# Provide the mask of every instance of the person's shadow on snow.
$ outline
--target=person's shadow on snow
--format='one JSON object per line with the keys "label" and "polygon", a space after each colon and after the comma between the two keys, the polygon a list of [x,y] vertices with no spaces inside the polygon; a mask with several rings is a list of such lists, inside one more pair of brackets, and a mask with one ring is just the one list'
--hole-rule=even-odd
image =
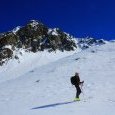
{"label": "person's shadow on snow", "polygon": [[31,109],[40,109],[52,107],[56,107],[57,106],[69,104],[74,102],[76,101],[71,101],[67,102],[63,102],[57,103],[46,105],[35,107]]}

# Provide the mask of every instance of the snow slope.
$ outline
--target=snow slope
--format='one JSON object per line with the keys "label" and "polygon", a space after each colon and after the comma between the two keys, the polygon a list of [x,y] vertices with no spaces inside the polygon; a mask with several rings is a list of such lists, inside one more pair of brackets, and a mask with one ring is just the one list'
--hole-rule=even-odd
{"label": "snow slope", "polygon": [[[104,45],[100,46],[95,46],[91,48],[72,55],[67,55],[62,58],[57,59],[49,62],[42,65],[36,64],[36,66],[31,68],[29,67],[28,71],[21,73],[19,67],[22,68],[28,63],[23,63],[19,66],[13,67],[15,75],[16,75],[19,69],[19,76],[8,79],[7,78],[14,74],[11,73],[13,72],[5,71],[5,74],[3,70],[0,72],[0,76],[4,76],[5,78],[0,78],[2,80],[0,84],[0,111],[1,115],[78,115],[76,114],[83,115],[114,115],[115,113],[115,76],[115,42],[111,43],[108,43]],[[80,73],[81,79],[85,81],[83,89],[83,93],[80,95],[81,101],[79,102],[73,102],[75,95],[75,89],[70,83],[70,76],[74,75],[76,71]],[[41,63],[42,63],[44,56],[42,56]],[[57,55],[55,58],[59,56]],[[50,56],[53,60],[52,56]]]}
{"label": "snow slope", "polygon": [[[34,70],[34,68],[42,66],[51,62],[53,62],[61,58],[63,58],[70,55],[74,54],[76,51],[66,52],[68,51],[61,52],[59,51],[48,53],[48,51],[33,53],[26,52],[22,49],[22,50],[17,52],[20,52],[17,54],[19,58],[19,60],[13,59],[9,60],[6,64],[7,65],[1,66],[0,67],[0,82],[5,82],[3,81],[14,79],[20,76],[21,76],[29,71],[32,71],[33,68]],[[78,52],[81,50],[79,49],[77,51]],[[19,54],[21,52],[22,53],[21,55]],[[15,53],[17,53],[16,51]]]}

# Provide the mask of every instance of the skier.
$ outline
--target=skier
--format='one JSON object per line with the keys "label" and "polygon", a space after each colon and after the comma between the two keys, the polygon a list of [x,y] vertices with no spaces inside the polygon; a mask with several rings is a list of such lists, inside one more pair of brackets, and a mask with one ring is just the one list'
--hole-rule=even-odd
{"label": "skier", "polygon": [[75,97],[74,101],[80,101],[79,94],[80,96],[81,91],[80,84],[82,86],[84,82],[85,81],[80,82],[80,80],[79,73],[76,72],[74,76],[71,77],[71,81],[72,85],[74,85],[76,89],[76,99]]}

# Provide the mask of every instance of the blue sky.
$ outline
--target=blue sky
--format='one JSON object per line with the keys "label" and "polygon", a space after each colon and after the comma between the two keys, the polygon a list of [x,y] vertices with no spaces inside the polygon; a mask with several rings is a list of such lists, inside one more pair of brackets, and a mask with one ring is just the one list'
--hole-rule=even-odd
{"label": "blue sky", "polygon": [[115,39],[115,1],[113,0],[1,0],[0,3],[0,32],[2,32],[10,30],[17,26],[22,26],[26,24],[29,20],[33,19],[38,20],[42,22],[48,26],[54,28],[52,27],[57,27],[62,29],[62,30],[67,32],[77,37],[84,37],[88,36],[98,38],[111,39]]}

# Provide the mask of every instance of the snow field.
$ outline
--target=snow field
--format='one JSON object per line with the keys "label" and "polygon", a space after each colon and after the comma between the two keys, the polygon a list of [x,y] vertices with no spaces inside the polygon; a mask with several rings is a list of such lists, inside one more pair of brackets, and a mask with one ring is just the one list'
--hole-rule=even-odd
{"label": "snow field", "polygon": [[[42,54],[39,64],[35,62],[39,56],[34,56],[27,59],[31,60],[28,65],[26,59],[22,58],[22,62],[14,67],[11,63],[4,68],[13,66],[14,68],[7,69],[4,74],[4,69],[0,72],[1,76],[0,91],[1,91],[0,96],[0,109],[1,115],[58,115],[78,115],[76,114],[83,115],[114,115],[115,111],[114,106],[115,108],[115,75],[115,43],[108,43],[102,46],[95,46],[89,49],[76,53],[67,54],[67,52],[63,55],[59,55],[54,56],[55,54],[51,55],[46,53]],[[82,91],[84,92],[80,95],[81,101],[79,102],[73,102],[75,95],[75,90],[74,86],[72,86],[70,82],[70,78],[76,71],[80,73],[81,82],[83,79],[85,82]],[[34,60],[35,66],[30,66]],[[47,57],[47,63],[44,61]],[[14,74],[19,76],[13,76]],[[14,73],[11,72],[14,71]],[[39,54],[34,54],[37,55]]]}

